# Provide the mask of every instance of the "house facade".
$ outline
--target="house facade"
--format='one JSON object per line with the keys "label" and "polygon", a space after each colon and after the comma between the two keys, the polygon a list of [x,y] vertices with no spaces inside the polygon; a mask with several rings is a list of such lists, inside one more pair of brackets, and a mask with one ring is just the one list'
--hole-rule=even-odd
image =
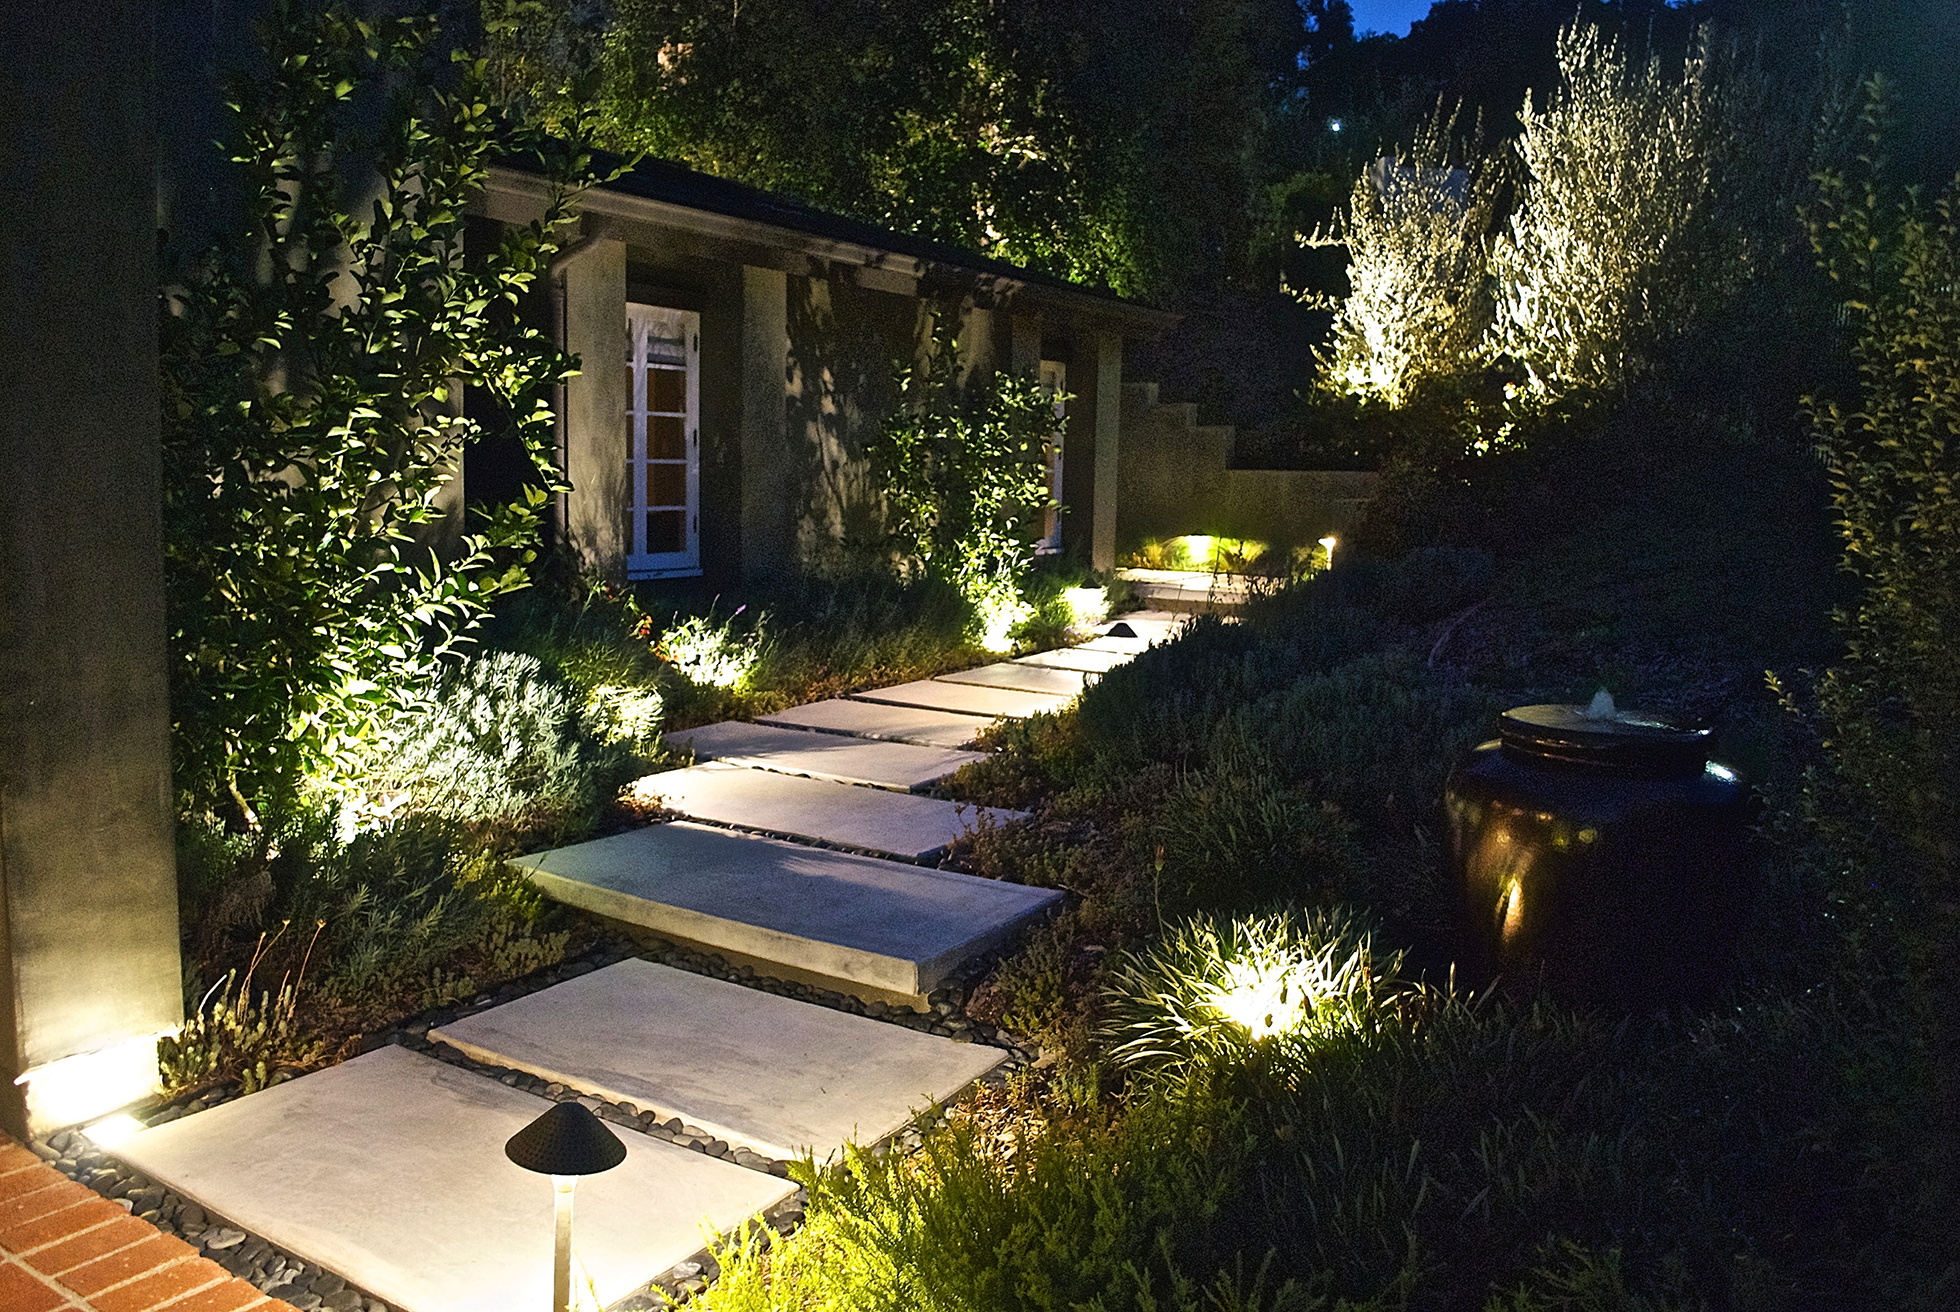
{"label": "house facade", "polygon": [[[1044,525],[1045,546],[1106,569],[1118,558],[1124,343],[1163,331],[1177,320],[1165,312],[848,219],[676,166],[653,161],[584,196],[577,232],[552,263],[549,292],[552,332],[581,365],[560,398],[560,461],[573,490],[559,501],[559,532],[590,570],[617,580],[699,577],[713,584],[827,568],[881,537],[882,502],[865,450],[893,406],[893,366],[920,353],[938,315],[955,314],[963,369],[1031,375],[1069,398],[1060,417],[1050,476],[1063,510]],[[530,222],[544,212],[546,183],[522,171],[497,169],[479,203],[482,217],[504,223]],[[467,456],[463,483],[472,498],[499,492],[490,452]]]}

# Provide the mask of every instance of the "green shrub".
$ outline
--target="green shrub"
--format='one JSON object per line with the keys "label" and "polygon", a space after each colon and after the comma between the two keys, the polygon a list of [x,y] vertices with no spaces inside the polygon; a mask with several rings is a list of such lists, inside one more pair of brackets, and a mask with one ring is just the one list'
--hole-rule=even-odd
{"label": "green shrub", "polygon": [[[535,657],[495,651],[469,661],[429,694],[406,701],[368,749],[354,816],[404,809],[516,837],[562,840],[589,831],[632,767],[628,752],[595,740],[583,707],[569,687],[548,675]],[[610,733],[623,732],[619,710],[601,703],[603,728]]]}
{"label": "green shrub", "polygon": [[1352,826],[1268,771],[1236,764],[1205,771],[1185,771],[1137,836],[1152,855],[1155,898],[1165,914],[1180,914],[1194,908],[1245,909],[1283,900],[1319,901],[1357,893],[1361,863],[1352,843]]}
{"label": "green shrub", "polygon": [[1114,1058],[1147,1083],[1186,1085],[1197,1068],[1245,1061],[1257,1046],[1275,1039],[1306,1047],[1380,1021],[1382,1000],[1400,966],[1400,953],[1374,954],[1372,934],[1343,911],[1313,911],[1303,915],[1287,912],[1240,918],[1199,918],[1167,927],[1159,939],[1111,964],[1104,979],[1108,1018],[1104,1029]]}

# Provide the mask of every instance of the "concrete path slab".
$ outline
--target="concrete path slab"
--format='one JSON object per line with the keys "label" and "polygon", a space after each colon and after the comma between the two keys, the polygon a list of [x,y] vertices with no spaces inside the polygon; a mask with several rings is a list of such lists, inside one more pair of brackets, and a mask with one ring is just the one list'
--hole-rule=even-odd
{"label": "concrete path slab", "polygon": [[758,723],[880,740],[961,749],[994,720],[993,716],[980,716],[839,698],[811,703],[760,717]]}
{"label": "concrete path slab", "polygon": [[770,725],[730,721],[664,735],[667,746],[674,748],[692,747],[698,760],[715,760],[783,773],[908,792],[920,790],[971,762],[985,758],[981,753],[902,743],[869,741]]}
{"label": "concrete path slab", "polygon": [[[401,1048],[386,1047],[334,1067],[138,1134],[114,1155],[212,1212],[410,1312],[512,1312],[550,1307],[553,1198],[549,1180],[514,1166],[503,1155],[504,1142],[550,1106],[547,1101]],[[703,1247],[703,1230],[724,1231],[789,1195],[791,1183],[614,1126],[628,1153],[621,1166],[581,1181],[575,1203],[575,1288],[589,1283],[600,1307],[616,1301]]]}
{"label": "concrete path slab", "polygon": [[1100,674],[1134,659],[1131,653],[1079,647],[1066,647],[1016,658],[1015,664]]}
{"label": "concrete path slab", "polygon": [[1168,611],[1140,610],[1117,615],[1100,627],[1099,636],[1107,637],[1110,629],[1126,624],[1139,639],[1149,642],[1164,641],[1175,635],[1176,631],[1190,620],[1189,614]]}
{"label": "concrete path slab", "polygon": [[933,991],[958,965],[1005,940],[1023,920],[1060,900],[1057,892],[804,846],[676,821],[516,859],[548,897],[660,933],[840,982],[913,997]]}
{"label": "concrete path slab", "polygon": [[1088,652],[1133,657],[1140,654],[1152,645],[1152,640],[1147,638],[1118,638],[1103,636],[1083,643],[1068,650],[1079,652]]}
{"label": "concrete path slab", "polygon": [[1094,676],[1081,671],[1005,661],[936,677],[942,682],[1049,694],[1071,699],[1079,695]]}
{"label": "concrete path slab", "polygon": [[636,800],[659,799],[660,805],[694,819],[790,838],[831,844],[912,861],[929,860],[965,834],[984,815],[994,824],[1021,817],[1024,813],[975,807],[942,800],[777,773],[717,762],[646,776],[630,786]]}
{"label": "concrete path slab", "polygon": [[992,717],[1023,718],[1033,714],[1060,710],[1072,701],[1073,697],[1026,690],[987,687],[929,679],[852,695],[857,700]]}
{"label": "concrete path slab", "polygon": [[633,958],[432,1030],[429,1035],[489,1064],[512,1067],[596,1096],[685,1121],[725,1140],[779,1159],[810,1153],[821,1161],[834,1157],[848,1140],[868,1146],[901,1129],[918,1109],[954,1098],[1004,1058],[998,1049],[948,1040]]}

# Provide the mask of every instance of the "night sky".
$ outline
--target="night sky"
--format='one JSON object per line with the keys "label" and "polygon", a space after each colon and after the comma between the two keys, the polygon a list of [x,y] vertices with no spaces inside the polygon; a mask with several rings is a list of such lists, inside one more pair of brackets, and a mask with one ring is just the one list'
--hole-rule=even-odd
{"label": "night sky", "polygon": [[1406,34],[1411,23],[1427,15],[1432,0],[1352,0],[1355,33],[1359,36],[1371,32],[1383,32],[1399,36]]}

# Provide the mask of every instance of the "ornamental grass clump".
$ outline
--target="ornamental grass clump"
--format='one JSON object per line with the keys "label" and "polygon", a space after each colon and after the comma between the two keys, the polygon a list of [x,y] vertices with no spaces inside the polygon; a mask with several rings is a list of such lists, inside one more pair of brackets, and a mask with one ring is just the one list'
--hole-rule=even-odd
{"label": "ornamental grass clump", "polygon": [[1301,1054],[1341,1036],[1372,1029],[1394,1008],[1401,952],[1375,953],[1372,932],[1343,910],[1304,912],[1283,911],[1238,919],[1198,917],[1171,928],[1152,945],[1128,955],[1108,970],[1106,990],[1108,1017],[1104,1031],[1116,1060],[1145,1085],[1183,1086],[1205,1068],[1242,1061],[1262,1044],[1280,1045]]}
{"label": "ornamental grass clump", "polygon": [[693,685],[738,692],[748,690],[765,656],[764,616],[758,616],[753,627],[744,633],[736,628],[735,621],[746,607],[740,607],[725,621],[716,621],[712,614],[691,616],[679,620],[663,634],[654,647],[656,654]]}

